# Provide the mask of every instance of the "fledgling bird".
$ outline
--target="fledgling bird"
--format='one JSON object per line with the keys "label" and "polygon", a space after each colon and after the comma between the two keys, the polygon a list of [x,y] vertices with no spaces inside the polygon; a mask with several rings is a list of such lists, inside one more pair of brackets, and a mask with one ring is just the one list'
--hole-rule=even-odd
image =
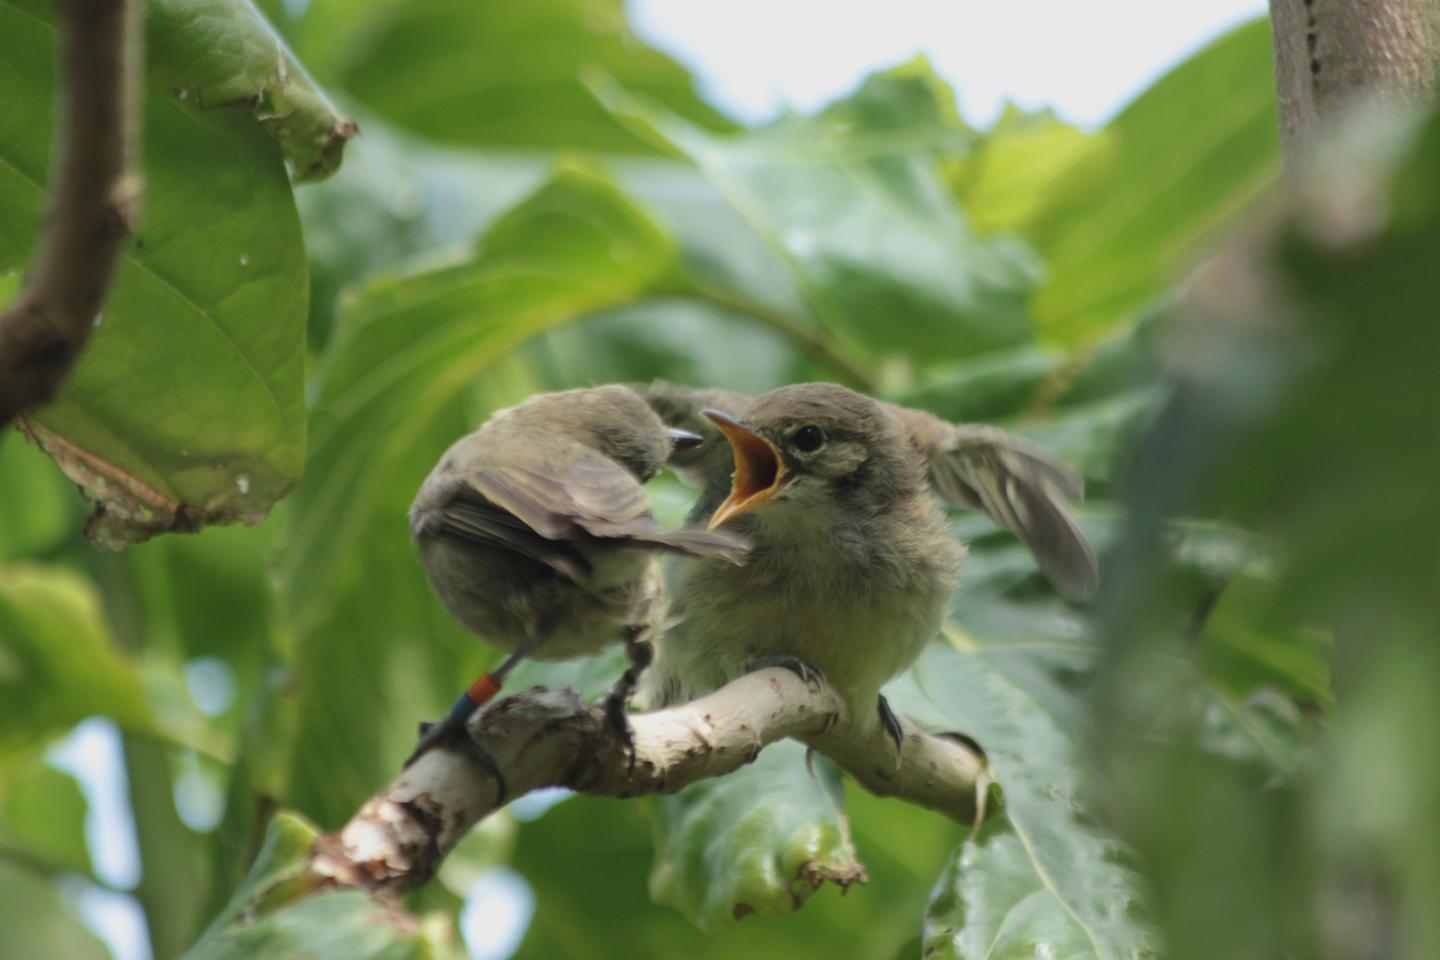
{"label": "fledgling bird", "polygon": [[[881,401],[901,422],[911,446],[923,457],[931,490],[950,504],[981,511],[1027,545],[1043,573],[1062,596],[1072,600],[1089,599],[1098,587],[1098,564],[1092,547],[1067,510],[1066,502],[1083,499],[1083,483],[1077,475],[1055,463],[1039,449],[993,426],[948,423],[930,413]],[[734,463],[721,432],[700,413],[706,406],[743,419],[754,399],[732,391],[692,388],[658,381],[638,390],[667,424],[698,434],[703,440],[672,457],[670,465],[687,484],[700,490],[688,522],[702,523],[727,496]]]}
{"label": "fledgling bird", "polygon": [[593,653],[612,643],[626,641],[633,662],[608,702],[612,715],[624,729],[624,700],[649,658],[648,640],[665,614],[660,579],[653,555],[657,550],[712,558],[726,567],[740,560],[746,549],[736,536],[693,529],[662,531],[640,486],[656,474],[675,449],[699,442],[695,435],[668,428],[642,400],[625,387],[605,386],[540,395],[493,415],[481,428],[453,443],[423,483],[410,511],[411,531],[430,585],[453,619],[511,655],[458,698],[442,722],[427,730],[407,764],[435,743],[461,732],[470,714],[494,696],[506,674],[523,658],[562,659]]}
{"label": "fledgling bird", "polygon": [[769,661],[816,666],[845,700],[854,721],[864,726],[879,716],[894,735],[898,729],[878,693],[882,685],[910,665],[937,632],[959,574],[964,551],[927,488],[922,462],[897,415],[885,405],[835,384],[814,383],[781,388],[757,398],[742,420],[716,410],[705,411],[732,446],[735,468],[730,494],[715,510],[709,527],[739,533],[752,547],[744,568],[704,559],[673,571],[671,624],[661,638],[653,668],[642,683],[652,706],[691,699]]}

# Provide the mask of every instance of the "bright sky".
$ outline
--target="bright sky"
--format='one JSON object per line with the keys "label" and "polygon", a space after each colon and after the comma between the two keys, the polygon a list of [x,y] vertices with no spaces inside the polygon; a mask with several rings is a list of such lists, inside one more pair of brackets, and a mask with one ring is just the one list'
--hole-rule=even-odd
{"label": "bright sky", "polygon": [[922,52],[957,91],[965,119],[983,126],[996,117],[1006,99],[1030,109],[1053,105],[1069,121],[1098,127],[1166,69],[1225,29],[1267,12],[1266,0],[952,0],[627,0],[631,21],[641,36],[677,58],[699,76],[705,96],[741,120],[766,120],[786,106],[808,111],[851,89],[864,73],[894,65]]}
{"label": "bright sky", "polygon": [[[1086,3],[1075,0],[627,0],[631,21],[642,37],[676,57],[696,74],[707,97],[739,120],[758,123],[788,107],[809,111],[852,89],[864,75],[925,53],[937,71],[955,87],[965,119],[982,126],[994,120],[1007,100],[1030,109],[1053,106],[1066,120],[1098,127],[1165,70],[1226,29],[1266,12],[1266,0],[1114,0]],[[109,724],[86,723],[55,754],[56,764],[76,772],[92,803],[86,832],[100,876],[121,888],[135,882],[139,869],[115,731]],[[501,960],[517,947],[535,904],[522,877],[504,870],[478,881],[462,917],[462,929],[476,960]],[[141,916],[132,898],[87,885],[69,886],[67,898],[121,960],[148,960],[150,954]]]}

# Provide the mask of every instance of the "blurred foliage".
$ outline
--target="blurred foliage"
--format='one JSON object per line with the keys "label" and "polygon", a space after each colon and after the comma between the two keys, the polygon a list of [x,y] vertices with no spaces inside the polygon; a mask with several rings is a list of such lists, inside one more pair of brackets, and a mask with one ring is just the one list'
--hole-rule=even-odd
{"label": "blurred foliage", "polygon": [[[1440,956],[1437,756],[1422,733],[1440,723],[1435,621],[1434,305],[1426,270],[1440,251],[1440,123],[1376,132],[1241,240],[1222,243],[1278,178],[1269,34],[1263,22],[1239,28],[1177,67],[1098,132],[1012,108],[990,130],[971,127],[923,60],[880,73],[828,108],[742,132],[697,98],[683,68],[635,39],[613,0],[264,3],[288,47],[249,3],[152,4],[146,154],[149,208],[92,348],[58,402],[29,421],[46,446],[109,510],[101,538],[135,537],[184,502],[217,519],[256,518],[298,484],[266,523],[98,553],[78,534],[84,507],[55,465],[17,432],[0,439],[0,914],[26,955],[103,956],[69,910],[76,885],[99,883],[81,835],[86,800],[44,751],[81,718],[101,714],[119,726],[143,872],[136,888],[158,956],[455,956],[457,899],[494,864],[514,865],[539,904],[517,956],[1230,958]],[[450,622],[430,595],[409,544],[404,511],[443,447],[494,410],[541,389],[658,377],[754,392],[801,379],[834,379],[957,419],[1001,423],[1082,469],[1091,494],[1078,519],[1103,551],[1107,580],[1093,610],[1056,598],[1021,545],[972,514],[953,518],[971,553],[943,638],[886,694],[925,726],[976,737],[990,758],[992,816],[977,833],[930,813],[849,790],[824,761],[812,780],[797,747],[780,745],[734,776],[643,803],[571,798],[542,813],[498,817],[405,912],[342,895],[299,899],[286,884],[316,828],[336,826],[393,773],[420,717],[435,715],[493,654]],[[38,224],[51,128],[52,33],[42,4],[1,0],[0,299],[11,294]],[[570,683],[592,697],[614,680],[618,653],[583,662],[526,665],[513,683]],[[293,192],[291,179],[338,164],[344,120],[329,98],[353,105],[366,132],[327,181]],[[659,515],[677,522],[689,493],[664,477],[651,486]],[[810,880],[869,875],[843,897]]]}

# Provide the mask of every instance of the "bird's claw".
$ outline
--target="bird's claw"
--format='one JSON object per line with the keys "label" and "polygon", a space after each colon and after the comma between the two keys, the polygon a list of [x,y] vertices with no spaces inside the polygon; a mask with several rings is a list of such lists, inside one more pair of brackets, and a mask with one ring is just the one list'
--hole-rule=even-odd
{"label": "bird's claw", "polygon": [[899,718],[890,706],[887,699],[884,695],[879,695],[877,702],[877,710],[882,727],[894,742],[896,749],[896,763],[898,768],[902,757],[904,736],[903,727]]}
{"label": "bird's claw", "polygon": [[812,689],[818,690],[824,681],[823,672],[810,661],[792,655],[763,656],[752,661],[747,665],[746,672],[752,672],[769,667],[779,667],[789,670],[797,675]]}
{"label": "bird's claw", "polygon": [[462,717],[456,714],[450,714],[438,722],[421,721],[420,726],[420,738],[401,769],[408,769],[423,754],[438,747],[444,746],[462,753],[496,783],[496,806],[503,805],[508,794],[508,784],[494,757],[471,737],[467,729],[468,716]]}
{"label": "bird's claw", "polygon": [[628,711],[626,707],[626,697],[615,691],[605,698],[604,709],[607,723],[623,743],[628,756],[628,772],[633,773],[636,762],[636,745],[634,731],[628,719]]}

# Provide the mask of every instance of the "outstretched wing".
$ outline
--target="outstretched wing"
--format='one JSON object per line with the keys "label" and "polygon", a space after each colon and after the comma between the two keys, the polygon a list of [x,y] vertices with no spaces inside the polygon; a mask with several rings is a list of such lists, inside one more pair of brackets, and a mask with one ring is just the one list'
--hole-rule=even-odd
{"label": "outstretched wing", "polygon": [[931,485],[945,501],[984,512],[996,523],[1018,536],[1031,550],[1043,572],[1061,594],[1072,600],[1092,597],[1098,585],[1098,564],[1092,547],[1066,509],[1065,498],[1079,500],[1084,493],[1081,478],[1050,461],[1044,454],[996,428],[957,425],[946,439],[925,451]]}

